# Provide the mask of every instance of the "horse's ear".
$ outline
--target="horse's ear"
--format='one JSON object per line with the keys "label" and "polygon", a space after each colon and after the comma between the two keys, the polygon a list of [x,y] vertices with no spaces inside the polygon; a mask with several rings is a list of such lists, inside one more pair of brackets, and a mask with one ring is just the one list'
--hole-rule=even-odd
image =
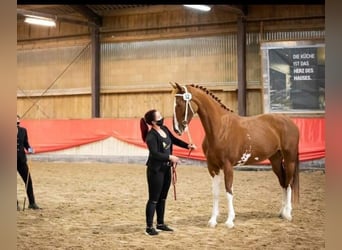
{"label": "horse's ear", "polygon": [[182,91],[182,87],[176,82],[175,81],[176,88],[181,92]]}
{"label": "horse's ear", "polygon": [[174,88],[172,89],[176,89],[178,87],[174,84],[176,83],[169,82],[169,84]]}

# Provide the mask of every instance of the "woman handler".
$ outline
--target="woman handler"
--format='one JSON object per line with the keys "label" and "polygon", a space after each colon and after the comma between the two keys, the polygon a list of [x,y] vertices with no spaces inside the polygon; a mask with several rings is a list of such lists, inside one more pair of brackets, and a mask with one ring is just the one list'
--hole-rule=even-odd
{"label": "woman handler", "polygon": [[[159,111],[154,109],[147,112],[141,120],[140,123],[141,133],[143,141],[147,144],[149,152],[147,163],[147,177],[149,197],[146,206],[146,235],[156,235],[158,234],[157,230],[166,231],[174,231],[164,223],[165,204],[171,181],[171,164],[179,162],[179,158],[171,153],[173,144],[186,149],[196,149],[195,145],[187,143],[175,137],[166,126],[163,125],[163,119]],[[155,211],[157,215],[157,221],[156,230],[153,226],[153,219]],[[148,124],[153,128],[149,130]]]}

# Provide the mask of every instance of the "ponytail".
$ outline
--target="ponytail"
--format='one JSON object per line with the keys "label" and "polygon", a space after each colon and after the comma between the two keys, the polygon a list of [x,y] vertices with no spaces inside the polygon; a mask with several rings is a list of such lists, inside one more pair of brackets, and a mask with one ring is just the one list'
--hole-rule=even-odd
{"label": "ponytail", "polygon": [[141,118],[140,120],[140,124],[141,136],[143,141],[146,142],[146,138],[148,131],[149,128],[148,127],[147,123],[146,123],[144,118]]}
{"label": "ponytail", "polygon": [[149,130],[148,124],[152,126],[152,121],[154,120],[155,116],[156,109],[152,109],[145,113],[144,117],[140,119],[140,123],[141,135],[143,141],[146,142],[146,137]]}

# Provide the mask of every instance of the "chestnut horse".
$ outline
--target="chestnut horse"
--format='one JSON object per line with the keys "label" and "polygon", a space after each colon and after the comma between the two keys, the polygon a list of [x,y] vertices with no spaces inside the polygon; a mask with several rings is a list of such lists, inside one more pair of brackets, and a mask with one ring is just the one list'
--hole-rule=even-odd
{"label": "chestnut horse", "polygon": [[202,148],[207,160],[208,170],[212,178],[213,205],[211,217],[207,225],[214,228],[217,223],[217,217],[219,213],[219,197],[220,169],[224,174],[225,187],[228,203],[228,217],[225,223],[228,228],[234,227],[234,223],[235,213],[233,205],[233,167],[239,165],[248,165],[268,159],[272,165],[272,169],[278,178],[283,194],[282,204],[280,212],[281,217],[291,221],[292,201],[296,204],[299,200],[299,161],[298,157],[299,129],[289,117],[279,114],[264,114],[247,117],[243,117],[234,113],[228,108],[222,104],[220,100],[204,87],[196,85],[191,85],[181,86],[177,83],[171,83],[173,88],[174,100],[173,129],[176,133],[180,135],[185,131],[193,116],[197,113],[203,126],[205,133],[205,137],[202,144]]}

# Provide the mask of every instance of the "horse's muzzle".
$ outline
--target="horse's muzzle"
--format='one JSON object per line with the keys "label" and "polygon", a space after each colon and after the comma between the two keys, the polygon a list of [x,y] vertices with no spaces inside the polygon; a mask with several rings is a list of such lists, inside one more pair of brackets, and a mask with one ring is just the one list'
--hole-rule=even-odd
{"label": "horse's muzzle", "polygon": [[174,131],[178,134],[177,135],[181,136],[182,134],[183,133],[178,130],[176,130]]}

